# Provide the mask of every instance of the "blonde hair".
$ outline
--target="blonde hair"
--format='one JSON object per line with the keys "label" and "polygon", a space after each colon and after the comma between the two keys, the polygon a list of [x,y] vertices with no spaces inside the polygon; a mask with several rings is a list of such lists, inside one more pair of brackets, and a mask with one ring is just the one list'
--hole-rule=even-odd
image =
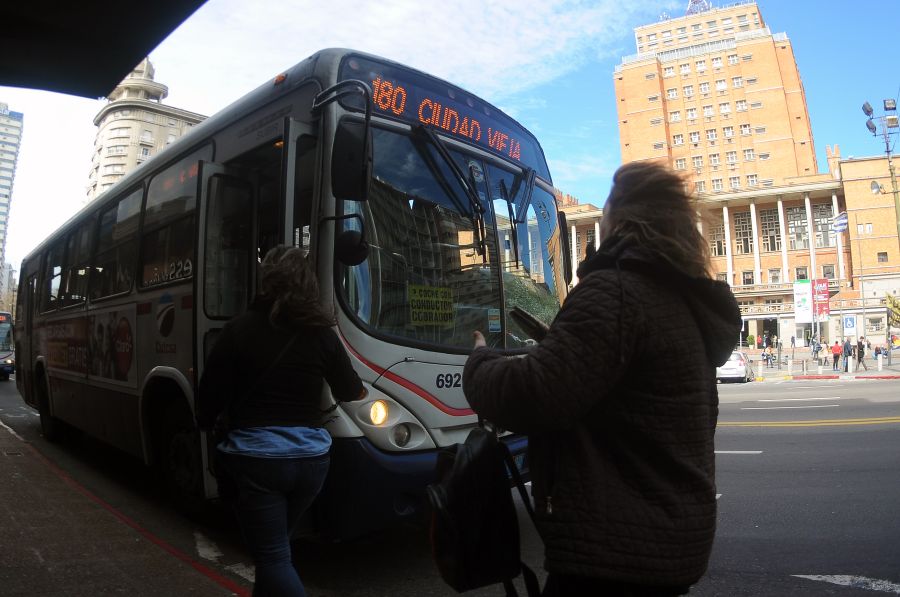
{"label": "blonde hair", "polygon": [[613,187],[605,204],[601,232],[604,243],[618,244],[622,243],[641,247],[690,277],[711,278],[708,244],[698,228],[698,217],[695,199],[686,191],[685,180],[666,167],[655,163],[638,162],[624,165],[617,170],[613,179]]}
{"label": "blonde hair", "polygon": [[270,322],[277,327],[291,327],[299,325],[330,326],[335,324],[334,313],[326,310],[320,301],[318,281],[312,268],[301,249],[279,245],[269,250],[263,259],[260,268],[258,300],[268,305]]}

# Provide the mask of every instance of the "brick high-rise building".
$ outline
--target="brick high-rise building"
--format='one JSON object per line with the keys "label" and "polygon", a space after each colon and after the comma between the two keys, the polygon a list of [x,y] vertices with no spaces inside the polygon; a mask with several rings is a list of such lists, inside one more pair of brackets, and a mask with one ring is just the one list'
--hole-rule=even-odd
{"label": "brick high-rise building", "polygon": [[[900,248],[897,231],[888,225],[896,220],[890,196],[880,190],[890,185],[884,157],[842,160],[836,145],[828,148],[828,172],[819,174],[805,93],[788,35],[770,32],[755,1],[742,1],[717,9],[705,0],[691,0],[686,15],[634,28],[637,54],[624,57],[613,73],[623,162],[655,159],[682,173],[696,193],[716,278],[728,282],[737,298],[745,324],[743,337],[750,335],[798,339],[800,347],[816,334],[829,344],[845,335],[867,335],[875,342],[889,339],[884,294],[900,296]],[[795,306],[796,282],[827,279],[831,314],[810,318]],[[849,230],[835,230],[835,219],[846,211]]]}
{"label": "brick high-rise building", "polygon": [[634,32],[638,53],[624,58],[614,74],[623,162],[657,159],[689,174],[699,193],[781,185],[788,178],[818,173],[806,98],[790,40],[784,33],[770,33],[755,2],[743,2],[723,8],[715,8],[635,28]]}

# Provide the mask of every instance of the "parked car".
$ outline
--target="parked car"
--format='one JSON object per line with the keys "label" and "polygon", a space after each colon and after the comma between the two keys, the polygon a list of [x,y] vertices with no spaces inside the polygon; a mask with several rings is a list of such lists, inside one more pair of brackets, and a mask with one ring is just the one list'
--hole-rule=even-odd
{"label": "parked car", "polygon": [[755,375],[750,358],[746,353],[739,351],[733,351],[726,363],[716,369],[716,376],[718,381],[724,381],[733,380],[747,382],[755,378]]}

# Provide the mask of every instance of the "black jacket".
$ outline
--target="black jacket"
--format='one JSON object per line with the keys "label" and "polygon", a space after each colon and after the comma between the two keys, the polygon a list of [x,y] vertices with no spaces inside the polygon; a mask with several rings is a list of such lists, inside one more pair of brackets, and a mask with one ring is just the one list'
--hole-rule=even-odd
{"label": "black jacket", "polygon": [[[199,388],[197,423],[202,430],[212,428],[219,413],[228,407],[229,428],[242,428],[268,426],[322,426],[324,419],[320,406],[323,384],[326,380],[334,398],[340,402],[362,398],[363,386],[334,330],[328,327],[305,326],[292,330],[271,326],[265,307],[258,305],[227,323],[218,335],[206,361]],[[294,335],[297,339],[274,366],[269,367]]]}
{"label": "black jacket", "polygon": [[539,530],[546,545],[546,567],[550,572],[654,585],[684,585],[696,582],[705,572],[714,537],[716,518],[714,437],[718,408],[715,368],[727,360],[739,336],[742,324],[738,307],[728,285],[706,279],[690,279],[632,250],[615,257],[600,254],[578,271],[582,277],[565,302],[545,339],[523,358],[509,358],[485,348],[475,349],[464,368],[464,391],[475,411],[504,428],[529,435],[529,455]]}

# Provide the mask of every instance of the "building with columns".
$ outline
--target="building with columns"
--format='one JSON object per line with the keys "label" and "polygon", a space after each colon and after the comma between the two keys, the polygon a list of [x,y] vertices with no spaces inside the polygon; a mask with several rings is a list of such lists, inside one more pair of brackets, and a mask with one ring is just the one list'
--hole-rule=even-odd
{"label": "building with columns", "polygon": [[168,87],[154,80],[155,70],[150,60],[146,58],[108,95],[108,102],[94,118],[94,124],[98,127],[87,187],[87,200],[92,199],[110,187],[136,167],[188,132],[191,127],[206,119],[206,116],[162,104],[168,93]]}
{"label": "building with columns", "polygon": [[[819,173],[802,81],[787,34],[770,32],[755,1],[740,1],[718,9],[704,2],[701,10],[634,29],[638,54],[624,57],[614,74],[623,162],[650,160],[662,162],[683,174],[698,198],[703,231],[709,243],[715,276],[731,285],[745,320],[743,336],[777,336],[786,341],[793,336],[801,347],[815,334],[830,344],[844,336],[868,336],[875,344],[888,340],[886,294],[900,295],[900,246],[892,198],[887,160],[883,157],[841,159],[837,145],[827,150],[827,172]],[[806,323],[799,318],[794,302],[795,281],[827,280],[830,314]],[[848,230],[835,231],[834,218],[846,211]]]}

